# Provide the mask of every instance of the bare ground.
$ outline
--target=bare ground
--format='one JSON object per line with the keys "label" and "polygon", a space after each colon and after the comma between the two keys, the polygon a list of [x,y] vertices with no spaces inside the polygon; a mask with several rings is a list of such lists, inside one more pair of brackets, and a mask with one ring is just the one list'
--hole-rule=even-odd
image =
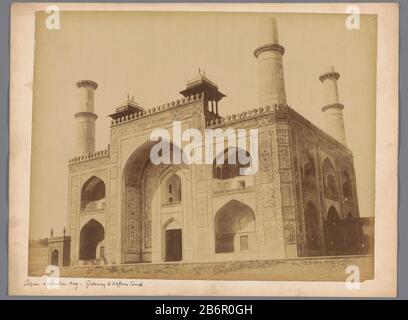
{"label": "bare ground", "polygon": [[[91,266],[65,267],[61,268],[61,277],[90,278],[146,279],[202,280],[275,280],[298,281],[344,281],[348,276],[345,269],[349,265],[357,265],[360,270],[360,281],[374,278],[374,261],[373,256],[337,256],[335,257],[323,257],[288,259],[274,260],[238,261],[224,262],[198,263],[172,263],[150,264],[105,265]],[[33,268],[29,270],[29,276],[40,276],[44,274],[43,270]]]}

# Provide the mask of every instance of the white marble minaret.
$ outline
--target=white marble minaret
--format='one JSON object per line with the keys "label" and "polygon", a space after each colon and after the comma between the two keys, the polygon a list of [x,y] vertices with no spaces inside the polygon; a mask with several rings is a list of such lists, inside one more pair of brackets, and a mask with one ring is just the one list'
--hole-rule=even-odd
{"label": "white marble minaret", "polygon": [[279,44],[277,24],[275,18],[264,18],[259,21],[258,41],[259,47],[253,52],[258,61],[258,75],[259,97],[259,107],[271,106],[275,104],[286,104],[286,98],[284,78],[282,57],[284,53],[284,47]]}
{"label": "white marble minaret", "polygon": [[337,140],[346,146],[346,140],[343,113],[342,111],[344,107],[343,104],[339,103],[339,97],[337,84],[340,74],[336,72],[333,66],[330,66],[319,78],[323,85],[324,101],[324,105],[321,110],[324,114],[325,120],[325,131]]}
{"label": "white marble minaret", "polygon": [[94,112],[94,92],[98,86],[96,82],[89,80],[81,80],[76,84],[80,91],[80,107],[79,112],[74,115],[77,120],[76,155],[80,155],[93,152],[95,151],[95,123],[97,116]]}

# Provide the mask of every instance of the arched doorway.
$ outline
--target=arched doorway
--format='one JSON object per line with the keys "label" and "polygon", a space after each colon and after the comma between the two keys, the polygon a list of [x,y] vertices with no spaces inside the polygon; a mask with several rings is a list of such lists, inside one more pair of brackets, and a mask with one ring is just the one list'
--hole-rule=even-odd
{"label": "arched doorway", "polygon": [[51,254],[51,262],[50,264],[52,265],[59,266],[59,251],[56,249],[54,249]]}
{"label": "arched doorway", "polygon": [[215,218],[215,253],[228,253],[249,251],[255,247],[256,238],[255,229],[255,216],[253,210],[245,204],[236,200],[231,200],[217,211]]}
{"label": "arched doorway", "polygon": [[80,234],[80,241],[79,260],[95,260],[97,257],[97,250],[98,244],[104,240],[104,229],[102,225],[97,221],[92,219],[82,227]]}
{"label": "arched doorway", "polygon": [[180,224],[175,220],[172,219],[166,223],[164,227],[164,261],[168,262],[173,261],[182,261],[182,230]]}
{"label": "arched doorway", "polygon": [[342,254],[344,249],[344,232],[342,222],[336,209],[334,206],[331,206],[328,212],[326,221],[327,233],[327,250],[330,255]]}
{"label": "arched doorway", "polygon": [[320,255],[322,250],[322,234],[320,224],[319,212],[313,203],[309,201],[305,208],[304,213],[305,225],[306,241],[307,251],[307,255],[311,256]]}

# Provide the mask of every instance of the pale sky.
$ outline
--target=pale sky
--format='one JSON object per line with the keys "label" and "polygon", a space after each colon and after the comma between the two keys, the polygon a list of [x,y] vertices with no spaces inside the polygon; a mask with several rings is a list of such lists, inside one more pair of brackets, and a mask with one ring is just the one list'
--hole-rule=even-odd
{"label": "pale sky", "polygon": [[[68,159],[73,156],[75,137],[75,114],[79,108],[79,93],[75,83],[82,79],[95,80],[99,86],[95,93],[96,133],[96,150],[106,149],[109,142],[110,120],[107,116],[131,93],[142,107],[149,108],[180,98],[179,91],[185,88],[186,81],[204,69],[208,78],[218,84],[220,90],[228,96],[218,105],[222,116],[257,108],[257,62],[252,53],[258,45],[257,28],[260,14],[223,13],[61,12],[60,30],[45,29],[45,13],[37,14],[35,54],[30,223],[30,239],[48,237],[51,227],[58,236],[66,225],[68,185]],[[360,216],[374,216],[375,101],[376,71],[376,16],[361,16],[360,30],[348,30],[345,26],[346,15],[334,14],[274,14],[278,23],[280,44],[286,48],[283,60],[287,99],[289,105],[317,125],[324,127],[321,108],[324,104],[322,86],[317,77],[332,64],[341,75],[338,84],[340,101],[345,107],[343,111],[348,145],[354,154],[360,211]]]}

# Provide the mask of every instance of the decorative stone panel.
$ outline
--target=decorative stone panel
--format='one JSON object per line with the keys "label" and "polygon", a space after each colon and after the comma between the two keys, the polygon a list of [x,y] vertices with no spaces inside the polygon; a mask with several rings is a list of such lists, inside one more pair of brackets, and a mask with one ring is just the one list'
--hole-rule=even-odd
{"label": "decorative stone panel", "polygon": [[276,129],[277,137],[278,151],[279,167],[280,185],[282,212],[282,218],[284,237],[285,244],[292,244],[296,243],[296,217],[294,213],[294,193],[292,179],[292,171],[290,146],[289,131],[288,129]]}

